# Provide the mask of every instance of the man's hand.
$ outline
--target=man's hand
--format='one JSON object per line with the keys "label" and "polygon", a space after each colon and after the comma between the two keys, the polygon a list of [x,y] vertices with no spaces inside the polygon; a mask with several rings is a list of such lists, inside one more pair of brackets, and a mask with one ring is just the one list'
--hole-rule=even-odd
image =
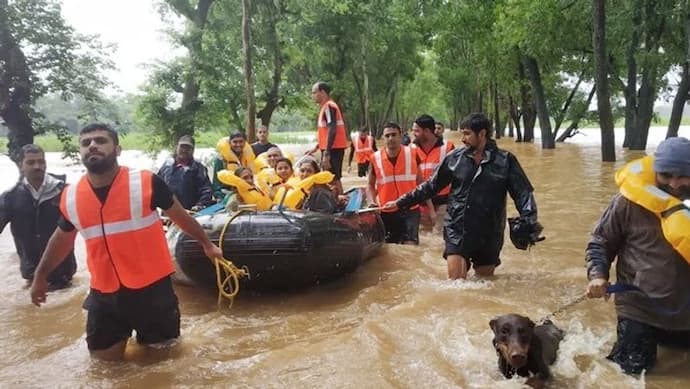
{"label": "man's hand", "polygon": [[33,304],[39,307],[46,302],[46,298],[48,289],[48,283],[46,279],[38,277],[35,277],[32,283],[31,288],[30,295],[31,293],[31,299]]}
{"label": "man's hand", "polygon": [[391,211],[395,212],[396,211],[399,209],[395,201],[388,201],[382,208],[382,210]]}
{"label": "man's hand", "polygon": [[592,298],[599,298],[604,297],[607,302],[610,295],[606,292],[609,285],[608,279],[600,278],[593,278],[589,283],[587,287],[587,297]]}
{"label": "man's hand", "polygon": [[434,228],[437,219],[437,215],[433,205],[432,206],[427,209],[429,209],[429,213],[430,223],[431,228]]}
{"label": "man's hand", "polygon": [[322,159],[321,164],[322,171],[330,171],[331,167],[330,155],[325,153]]}
{"label": "man's hand", "polygon": [[203,247],[205,255],[210,258],[212,259],[217,258],[223,258],[223,254],[220,248],[214,244],[211,244],[208,246]]}
{"label": "man's hand", "polygon": [[304,154],[305,155],[309,155],[309,156],[313,155],[316,151],[318,147],[318,145],[314,147],[314,148],[306,150]]}

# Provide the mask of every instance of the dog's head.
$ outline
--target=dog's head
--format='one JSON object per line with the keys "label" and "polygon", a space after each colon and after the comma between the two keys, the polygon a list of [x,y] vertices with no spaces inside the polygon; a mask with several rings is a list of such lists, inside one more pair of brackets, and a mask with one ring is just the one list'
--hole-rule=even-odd
{"label": "dog's head", "polygon": [[493,344],[497,352],[512,368],[516,370],[525,366],[528,360],[529,349],[534,333],[535,323],[528,318],[517,314],[505,314],[497,317],[491,320],[489,324],[494,334]]}

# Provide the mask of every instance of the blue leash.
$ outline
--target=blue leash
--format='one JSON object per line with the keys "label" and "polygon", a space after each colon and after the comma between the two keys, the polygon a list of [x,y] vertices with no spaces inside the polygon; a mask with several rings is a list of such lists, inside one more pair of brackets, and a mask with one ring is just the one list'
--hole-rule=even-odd
{"label": "blue leash", "polygon": [[[639,292],[648,300],[653,303],[658,299],[652,298],[646,295],[642,290],[637,287],[633,285],[627,284],[612,284],[607,287],[607,293],[610,294],[622,293],[634,291]],[[655,313],[664,316],[674,316],[684,312],[690,309],[690,297],[683,306],[676,310],[671,310],[660,307],[654,304],[648,304],[648,308]]]}

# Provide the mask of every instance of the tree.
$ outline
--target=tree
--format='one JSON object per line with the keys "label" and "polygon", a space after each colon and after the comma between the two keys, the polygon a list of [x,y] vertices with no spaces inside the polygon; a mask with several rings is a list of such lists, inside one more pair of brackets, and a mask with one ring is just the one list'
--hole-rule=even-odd
{"label": "tree", "polygon": [[254,87],[252,61],[252,46],[251,29],[252,7],[251,0],[242,0],[242,43],[244,62],[244,73],[247,110],[247,134],[249,142],[254,142],[255,136],[255,126],[256,104],[254,92]]}
{"label": "tree", "polygon": [[101,71],[113,68],[113,63],[104,56],[110,48],[99,43],[96,37],[77,34],[62,18],[60,4],[54,0],[0,0],[0,116],[8,128],[9,152],[11,158],[17,162],[19,149],[24,145],[33,142],[34,133],[52,129],[64,135],[64,129],[47,122],[34,108],[38,98],[49,93],[59,93],[62,98],[68,99],[75,95],[81,96],[88,102],[96,103],[102,101],[101,91],[108,83]]}
{"label": "tree", "polygon": [[593,42],[596,79],[598,112],[601,131],[601,139],[602,161],[616,161],[615,150],[614,125],[610,102],[607,65],[608,63],[606,45],[606,17],[605,8],[606,0],[593,0],[592,5],[593,12],[592,14],[593,32],[592,36]]}

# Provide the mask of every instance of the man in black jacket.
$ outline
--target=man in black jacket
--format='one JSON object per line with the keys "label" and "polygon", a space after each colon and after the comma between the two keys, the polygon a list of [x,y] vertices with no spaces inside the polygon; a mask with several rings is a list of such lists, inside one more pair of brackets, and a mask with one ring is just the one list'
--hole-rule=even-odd
{"label": "man in black jacket", "polygon": [[[20,260],[20,270],[22,277],[30,283],[33,278],[37,266],[49,239],[56,228],[60,215],[59,206],[60,196],[64,185],[64,176],[61,180],[54,176],[46,173],[45,152],[37,145],[30,144],[22,147],[20,154],[19,168],[21,173],[20,179],[14,187],[0,196],[0,233],[10,222],[16,250]],[[62,263],[48,277],[49,287],[53,289],[65,288],[70,285],[72,277],[76,270],[76,262],[73,250]]]}
{"label": "man in black jacket", "polygon": [[183,135],[178,141],[175,155],[164,163],[159,170],[158,174],[170,188],[181,204],[185,209],[197,211],[214,203],[212,187],[208,177],[207,168],[202,164],[194,159],[193,153],[194,153],[195,142],[193,137],[189,135]]}
{"label": "man in black jacket", "polygon": [[405,208],[431,198],[447,185],[451,186],[444,228],[445,251],[443,256],[447,259],[448,275],[450,279],[466,278],[470,265],[474,267],[475,273],[480,276],[491,276],[499,264],[506,221],[506,194],[510,193],[522,221],[528,225],[530,230],[536,230],[538,225],[536,204],[533,194],[533,188],[515,156],[509,152],[498,148],[492,137],[491,123],[483,113],[472,113],[461,122],[460,127],[464,147],[452,150],[446,157],[428,180],[417,187],[414,191],[384,205],[384,209]]}

